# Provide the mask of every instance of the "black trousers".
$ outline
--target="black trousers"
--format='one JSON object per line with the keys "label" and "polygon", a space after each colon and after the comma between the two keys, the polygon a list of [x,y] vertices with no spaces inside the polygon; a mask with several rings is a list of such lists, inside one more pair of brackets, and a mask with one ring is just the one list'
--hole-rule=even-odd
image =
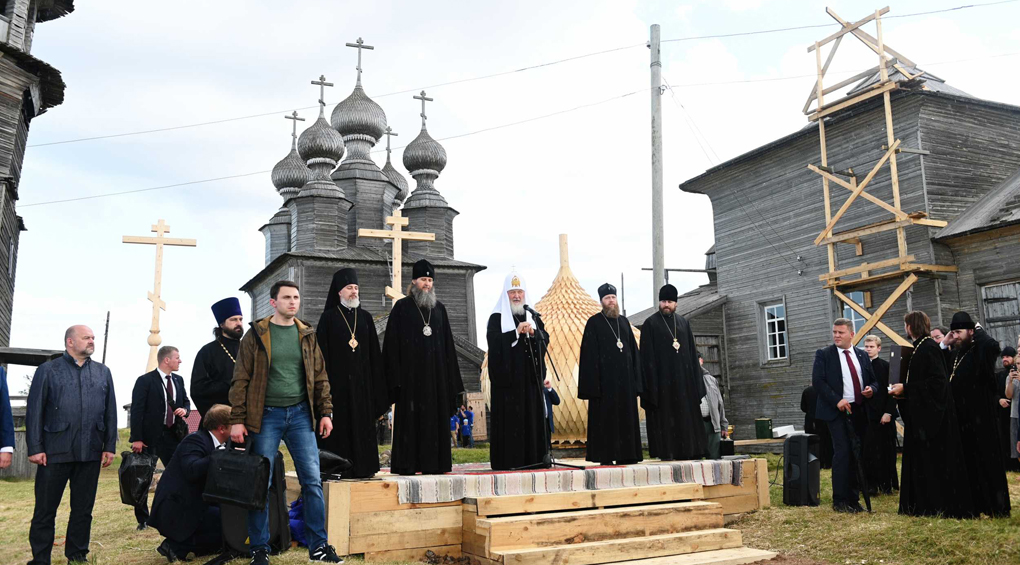
{"label": "black trousers", "polygon": [[193,553],[197,556],[207,555],[219,552],[223,545],[220,509],[214,506],[209,506],[200,518],[198,526],[194,533],[187,538],[181,540],[166,538],[166,544],[180,557],[186,557],[189,553]]}
{"label": "black trousers", "polygon": [[70,514],[66,532],[65,555],[69,560],[73,558],[83,560],[88,552],[93,511],[101,465],[101,461],[49,463],[45,466],[38,466],[35,479],[35,507],[30,529],[29,539],[33,555],[29,565],[50,565],[55,531],[55,518],[66,485],[70,482]]}
{"label": "black trousers", "polygon": [[[144,448],[150,453],[155,453],[166,469],[179,443],[171,428],[164,428],[160,436],[154,444]],[[142,503],[134,508],[135,517],[138,524],[143,524],[147,522],[149,516],[148,505],[148,494]]]}
{"label": "black trousers", "polygon": [[[832,469],[833,505],[859,505],[859,486],[857,478],[857,461],[854,456],[851,444],[851,440],[846,427],[847,416],[841,414],[834,420],[827,422],[832,439],[833,452]],[[851,415],[849,420],[859,441],[863,444],[868,424],[864,406],[851,403]]]}

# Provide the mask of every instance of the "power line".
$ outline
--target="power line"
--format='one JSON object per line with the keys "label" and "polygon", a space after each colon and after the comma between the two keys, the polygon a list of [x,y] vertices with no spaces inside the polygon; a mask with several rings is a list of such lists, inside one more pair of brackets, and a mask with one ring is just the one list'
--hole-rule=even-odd
{"label": "power line", "polygon": [[[565,58],[511,70],[382,94],[374,97],[380,98],[430,89],[499,77],[630,49],[646,46],[646,43],[638,43]],[[31,144],[26,147],[41,147],[171,131],[276,115],[294,110],[303,110],[318,109],[317,105],[249,115],[168,127],[78,138],[50,142]],[[662,40],[663,43],[767,34],[806,29],[837,26],[837,23],[826,23],[782,28],[700,36],[694,36]],[[896,18],[913,17],[1016,2],[1020,0],[1003,0],[980,4],[971,4],[936,10],[906,14],[883,16],[887,18]],[[765,82],[798,78],[815,75],[800,75],[795,77],[787,77],[724,82],[718,82],[677,85],[678,87],[701,86],[750,82]]]}
{"label": "power line", "polygon": [[219,177],[159,186],[118,192],[78,197],[42,202],[23,204],[18,205],[18,208],[22,208],[87,200],[152,191],[184,186],[200,184],[223,180],[233,179],[262,174],[266,174],[272,172],[267,170]]}

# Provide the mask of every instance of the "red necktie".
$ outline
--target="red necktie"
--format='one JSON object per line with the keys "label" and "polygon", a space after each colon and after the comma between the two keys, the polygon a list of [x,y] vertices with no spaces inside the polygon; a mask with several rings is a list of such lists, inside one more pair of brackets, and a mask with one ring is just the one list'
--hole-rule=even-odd
{"label": "red necktie", "polygon": [[860,382],[858,374],[854,364],[850,356],[849,350],[842,350],[846,357],[854,388],[854,402],[860,405],[863,401]]}
{"label": "red necktie", "polygon": [[[166,378],[167,379],[166,386],[166,394],[167,402],[165,424],[168,428],[173,426],[174,420],[173,408],[170,400],[173,398],[173,389],[171,383],[171,375],[168,374]],[[855,378],[855,384],[856,382],[856,376]]]}

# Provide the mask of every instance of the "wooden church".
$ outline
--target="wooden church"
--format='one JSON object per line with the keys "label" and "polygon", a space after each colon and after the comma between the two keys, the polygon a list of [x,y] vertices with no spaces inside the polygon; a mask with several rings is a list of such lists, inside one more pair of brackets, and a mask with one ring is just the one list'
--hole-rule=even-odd
{"label": "wooden church", "polygon": [[[708,196],[713,206],[717,274],[714,292],[725,298],[721,320],[725,355],[722,382],[728,392],[727,413],[739,439],[752,437],[755,418],[771,418],[774,424],[803,424],[799,401],[803,389],[810,384],[814,351],[831,343],[831,321],[840,316],[853,320],[858,340],[871,333],[881,336],[887,357],[890,343],[906,343],[902,319],[908,310],[925,310],[934,325],[947,325],[954,312],[965,309],[1005,345],[1015,345],[1020,326],[1020,107],[977,98],[922,70],[883,41],[880,19],[886,8],[858,22],[850,23],[829,11],[843,29],[811,47],[819,77],[804,110],[809,124],[800,130],[727,161],[680,185],[681,191]],[[842,40],[860,40],[880,58],[878,67],[831,86],[822,81],[836,48]],[[849,86],[843,98],[826,100],[826,95]],[[878,27],[875,36],[863,30],[872,21]],[[827,46],[830,54],[823,65],[822,52]]]}

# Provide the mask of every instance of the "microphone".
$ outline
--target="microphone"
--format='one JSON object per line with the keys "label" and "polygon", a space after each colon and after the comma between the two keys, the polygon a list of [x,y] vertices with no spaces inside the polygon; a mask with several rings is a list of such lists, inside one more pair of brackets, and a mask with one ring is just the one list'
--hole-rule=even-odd
{"label": "microphone", "polygon": [[527,312],[531,313],[533,317],[541,317],[541,314],[528,305],[526,303],[523,307]]}

